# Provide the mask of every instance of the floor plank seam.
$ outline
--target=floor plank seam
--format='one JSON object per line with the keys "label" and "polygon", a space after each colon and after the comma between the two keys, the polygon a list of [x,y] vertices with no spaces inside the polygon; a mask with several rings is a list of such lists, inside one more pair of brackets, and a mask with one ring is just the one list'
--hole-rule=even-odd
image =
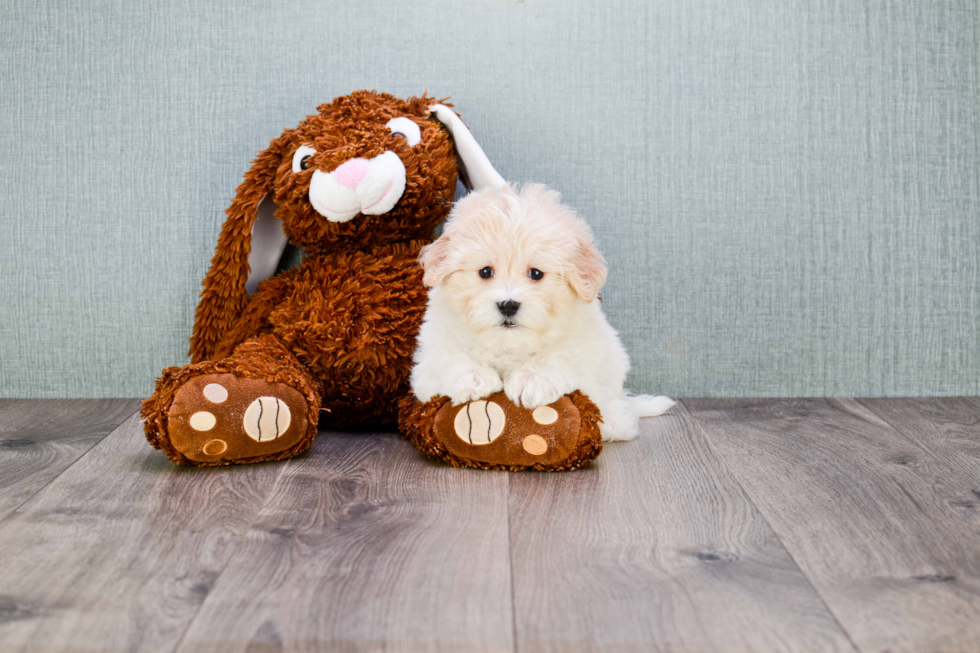
{"label": "floor plank seam", "polygon": [[[898,427],[891,421],[860,399],[852,398],[853,402],[871,413],[883,423],[891,433],[897,436],[904,442],[910,445],[920,451],[937,465],[946,469],[950,469],[949,463],[936,455],[925,444],[906,434],[903,429]],[[922,514],[926,516],[932,524],[938,527],[936,520],[932,513],[922,509]],[[842,408],[846,409],[846,404],[838,403]]]}
{"label": "floor plank seam", "polygon": [[507,490],[507,527],[508,559],[510,583],[511,599],[512,637],[512,651],[518,653],[519,649],[517,631],[516,597],[515,592],[513,550],[514,552],[511,523],[511,474],[514,472],[505,472],[507,475],[506,492]]}
{"label": "floor plank seam", "polygon": [[864,399],[854,398],[853,401],[860,406],[870,412],[879,419],[893,432],[898,435],[901,439],[922,452],[934,461],[940,465],[946,465],[945,461],[938,457],[924,444],[918,441],[910,436],[906,435],[905,431],[885,416],[877,411],[870,405],[866,403],[869,399]]}
{"label": "floor plank seam", "polygon": [[727,471],[745,496],[751,503],[780,545],[806,580],[835,623],[851,645],[854,651],[860,652],[863,650],[857,644],[851,634],[844,626],[835,612],[831,607],[826,598],[800,564],[793,552],[773,526],[768,517],[749,492],[735,472],[712,442],[706,430],[688,406],[685,399],[681,399],[680,403],[696,427],[701,433],[707,445]]}
{"label": "floor plank seam", "polygon": [[[214,590],[218,585],[226,570],[236,558],[236,555],[230,555],[226,557],[225,563],[215,577],[210,590],[195,610],[194,616],[188,619],[182,633],[170,653],[175,653],[180,650],[187,635],[191,630],[204,607],[215,593]],[[243,532],[239,542],[252,531],[258,518],[269,504],[271,499],[275,495],[275,491],[286,470],[296,459],[292,458],[280,462],[262,463],[258,464],[272,464],[280,466],[280,470],[275,480],[271,485],[268,495],[255,512],[248,529]],[[318,432],[320,438],[323,432]]]}
{"label": "floor plank seam", "polygon": [[11,517],[16,514],[25,505],[31,501],[58,479],[90,454],[94,450],[101,445],[107,438],[126,425],[139,411],[139,405],[134,411],[120,422],[116,427],[105,433],[102,437],[80,456],[73,461],[59,473],[39,488],[2,518],[0,518],[0,527]]}

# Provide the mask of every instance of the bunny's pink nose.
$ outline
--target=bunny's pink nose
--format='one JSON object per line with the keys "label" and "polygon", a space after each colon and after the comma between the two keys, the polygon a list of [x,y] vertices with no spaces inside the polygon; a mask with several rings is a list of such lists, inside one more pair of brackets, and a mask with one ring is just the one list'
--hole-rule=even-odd
{"label": "bunny's pink nose", "polygon": [[331,173],[335,180],[349,189],[354,190],[360,183],[368,173],[369,163],[366,159],[360,158],[354,158],[344,163],[338,167]]}

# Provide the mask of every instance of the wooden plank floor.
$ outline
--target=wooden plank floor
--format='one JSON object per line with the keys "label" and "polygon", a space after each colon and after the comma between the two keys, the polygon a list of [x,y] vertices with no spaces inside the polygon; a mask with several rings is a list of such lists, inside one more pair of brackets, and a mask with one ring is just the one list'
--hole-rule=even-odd
{"label": "wooden plank floor", "polygon": [[102,400],[6,400],[0,400],[0,520],[50,482],[138,409],[139,401],[118,399]]}
{"label": "wooden plank floor", "polygon": [[0,401],[0,651],[749,651],[980,651],[980,399],[967,399],[685,400],[665,417],[645,420],[638,440],[610,445],[592,468],[565,474],[487,472],[456,469],[429,462],[395,434],[322,433],[309,454],[288,462],[216,469],[177,468],[145,443],[134,400]]}

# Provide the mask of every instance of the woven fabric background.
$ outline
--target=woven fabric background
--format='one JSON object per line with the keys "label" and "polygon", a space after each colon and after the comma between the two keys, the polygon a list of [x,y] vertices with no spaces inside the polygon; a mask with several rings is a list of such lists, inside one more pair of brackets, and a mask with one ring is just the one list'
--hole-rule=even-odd
{"label": "woven fabric background", "polygon": [[604,305],[633,357],[632,388],[683,396],[980,394],[980,279],[978,5],[972,0],[805,2],[793,0],[474,0],[242,2],[120,0],[116,2],[7,2],[0,16],[0,192],[4,210],[0,235],[0,396],[146,396],[162,367],[183,363],[197,297],[231,193],[257,151],[324,101],[358,88],[450,97],[505,178],[551,184],[591,222],[612,268]]}

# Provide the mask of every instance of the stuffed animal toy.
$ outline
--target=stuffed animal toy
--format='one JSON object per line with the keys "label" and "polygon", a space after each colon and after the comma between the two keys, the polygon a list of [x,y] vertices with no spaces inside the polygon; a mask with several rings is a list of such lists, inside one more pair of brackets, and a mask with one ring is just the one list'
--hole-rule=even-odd
{"label": "stuffed animal toy", "polygon": [[[385,94],[359,91],[322,105],[295,128],[288,129],[257,156],[231,203],[201,295],[190,344],[191,364],[165,369],[141,411],[148,441],[178,464],[208,466],[282,459],[301,453],[311,445],[320,424],[328,428],[392,426],[396,423],[398,401],[407,394],[412,350],[427,299],[417,257],[451,207],[458,173],[469,188],[479,188],[497,179],[491,165],[455,112],[425,96],[403,100]],[[303,260],[296,269],[275,272],[287,243],[305,248]]]}

